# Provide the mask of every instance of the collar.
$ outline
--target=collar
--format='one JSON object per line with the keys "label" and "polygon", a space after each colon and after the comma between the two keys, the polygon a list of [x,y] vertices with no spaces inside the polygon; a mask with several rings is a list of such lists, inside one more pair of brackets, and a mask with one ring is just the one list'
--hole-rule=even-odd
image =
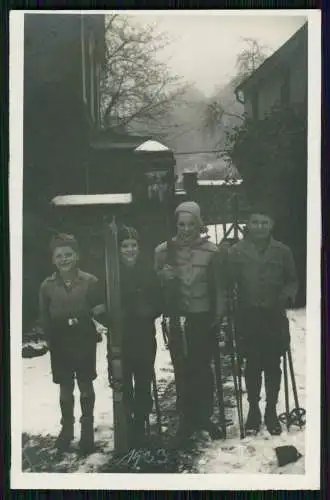
{"label": "collar", "polygon": [[205,236],[200,236],[195,240],[191,242],[187,243],[185,242],[181,242],[177,237],[177,236],[173,238],[173,241],[176,247],[179,248],[194,248],[198,247],[210,239],[208,235]]}
{"label": "collar", "polygon": [[[53,280],[63,285],[64,281],[60,274],[58,270],[56,270],[51,277]],[[82,279],[82,271],[78,268],[77,267],[75,275],[71,281],[73,283],[77,281]]]}
{"label": "collar", "polygon": [[275,247],[275,241],[274,239],[271,235],[270,237],[262,252],[260,252],[258,247],[254,242],[252,239],[247,237],[245,241],[248,245],[248,248],[250,252],[252,252],[259,257],[268,255],[270,250]]}

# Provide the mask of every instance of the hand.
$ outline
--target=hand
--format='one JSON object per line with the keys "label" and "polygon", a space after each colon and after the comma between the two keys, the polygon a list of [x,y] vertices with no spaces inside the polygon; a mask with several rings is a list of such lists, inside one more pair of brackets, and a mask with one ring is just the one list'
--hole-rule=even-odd
{"label": "hand", "polygon": [[167,281],[174,279],[176,276],[176,270],[174,267],[167,264],[163,267],[163,268],[161,272],[163,278]]}

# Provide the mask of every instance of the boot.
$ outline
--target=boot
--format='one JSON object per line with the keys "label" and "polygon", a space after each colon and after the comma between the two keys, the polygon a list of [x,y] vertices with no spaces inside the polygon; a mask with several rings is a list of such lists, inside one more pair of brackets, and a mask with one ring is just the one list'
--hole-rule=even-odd
{"label": "boot", "polygon": [[282,429],[279,421],[278,418],[276,410],[276,405],[267,403],[265,411],[264,420],[267,429],[270,434],[276,436],[276,435],[280,435],[282,433]]}
{"label": "boot", "polygon": [[266,397],[267,403],[265,411],[264,420],[266,426],[268,431],[272,435],[281,435],[282,429],[277,415],[276,408],[281,382],[281,377],[280,360],[270,368],[265,371],[265,379]]}
{"label": "boot", "polygon": [[80,419],[81,427],[81,431],[80,444],[79,442],[80,449],[83,454],[89,454],[93,451],[94,447],[94,425],[93,413],[95,400],[95,396],[94,394],[88,397],[80,397],[81,409],[82,414]]}
{"label": "boot", "polygon": [[63,452],[68,450],[70,444],[74,437],[74,399],[72,395],[72,399],[67,401],[65,400],[60,400],[61,413],[62,413],[61,423],[62,427],[56,441],[55,446],[59,451]]}
{"label": "boot", "polygon": [[185,417],[181,416],[178,429],[176,433],[176,440],[178,443],[183,442],[187,440],[191,437],[195,430],[194,426],[193,426],[191,421]]}
{"label": "boot", "polygon": [[134,417],[133,424],[133,443],[135,448],[141,448],[145,447],[147,442],[146,427],[146,417],[143,415],[137,415]]}
{"label": "boot", "polygon": [[261,423],[261,414],[258,401],[253,403],[250,403],[249,408],[249,410],[247,418],[245,425],[245,430],[247,434],[256,434],[259,432]]}
{"label": "boot", "polygon": [[81,453],[86,455],[92,453],[94,449],[94,432],[93,419],[82,418],[81,421],[81,435],[79,445]]}
{"label": "boot", "polygon": [[259,432],[261,423],[261,414],[259,406],[261,386],[262,382],[262,372],[261,367],[257,365],[257,361],[248,357],[246,362],[245,377],[245,381],[247,392],[248,399],[249,403],[249,410],[247,418],[245,425],[245,430],[247,434],[255,434]]}
{"label": "boot", "polygon": [[216,440],[223,439],[224,436],[222,431],[215,423],[210,420],[208,420],[202,427],[202,429],[207,431],[208,432],[210,437],[212,440]]}

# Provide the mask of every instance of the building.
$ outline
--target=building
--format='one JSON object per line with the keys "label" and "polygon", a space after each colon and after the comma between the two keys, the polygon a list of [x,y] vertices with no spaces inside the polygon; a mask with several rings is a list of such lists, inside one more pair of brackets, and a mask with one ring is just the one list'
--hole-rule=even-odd
{"label": "building", "polygon": [[[270,205],[272,204],[276,219],[274,235],[292,248],[297,266],[300,288],[296,305],[305,306],[306,296],[307,198],[307,172],[308,74],[308,26],[306,22],[292,37],[271,56],[248,78],[236,88],[236,96],[244,105],[247,117],[253,120],[247,126],[248,133],[252,130],[244,146],[245,150],[240,152],[247,158],[239,160],[246,164],[237,166],[245,179],[250,179],[248,196],[253,199],[265,197]],[[272,113],[275,106],[276,112]]]}
{"label": "building", "polygon": [[25,14],[24,24],[24,139],[23,180],[23,327],[29,326],[36,315],[38,286],[40,282],[50,271],[48,245],[52,232],[49,221],[49,201],[58,194],[81,193],[86,192],[88,168],[87,160],[90,156],[89,138],[100,126],[100,74],[105,54],[105,22],[104,15],[92,15],[43,13],[41,14]]}
{"label": "building", "polygon": [[236,88],[236,95],[238,100],[244,104],[245,111],[248,117],[256,119],[263,119],[275,104],[280,104],[286,106],[307,106],[307,89],[308,85],[307,78],[308,53],[307,49],[308,43],[308,28],[306,22],[290,39],[273,54],[265,60],[263,64]]}

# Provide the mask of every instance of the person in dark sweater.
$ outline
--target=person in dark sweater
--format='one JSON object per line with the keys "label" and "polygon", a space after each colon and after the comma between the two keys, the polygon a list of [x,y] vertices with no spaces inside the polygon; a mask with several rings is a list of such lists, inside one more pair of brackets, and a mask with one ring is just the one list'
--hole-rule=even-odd
{"label": "person in dark sweater", "polygon": [[65,451],[74,437],[74,383],[76,378],[80,392],[81,416],[81,431],[80,448],[82,452],[87,453],[92,451],[94,444],[93,415],[95,396],[93,385],[93,381],[96,377],[96,347],[97,337],[92,317],[96,317],[104,311],[104,304],[100,303],[100,297],[97,290],[98,282],[96,277],[79,269],[78,264],[79,258],[77,241],[73,235],[59,234],[52,239],[51,244],[52,259],[56,269],[54,274],[45,279],[40,287],[39,297],[40,319],[49,348],[53,381],[60,386],[61,430],[56,442],[56,447],[61,451]]}
{"label": "person in dark sweater", "polygon": [[118,240],[120,255],[120,276],[123,335],[122,345],[124,390],[124,394],[131,431],[134,446],[142,446],[146,438],[146,419],[152,410],[153,402],[151,394],[151,388],[156,352],[155,320],[161,313],[161,290],[157,276],[153,269],[153,265],[143,255],[140,248],[138,232],[133,228],[124,226],[118,230]]}

